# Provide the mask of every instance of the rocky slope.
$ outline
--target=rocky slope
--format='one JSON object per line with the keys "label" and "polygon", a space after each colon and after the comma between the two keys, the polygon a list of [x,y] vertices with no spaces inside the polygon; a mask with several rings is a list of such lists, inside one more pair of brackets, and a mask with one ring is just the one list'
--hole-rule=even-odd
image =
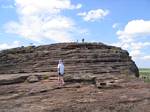
{"label": "rocky slope", "polygon": [[[121,49],[121,48],[110,46],[105,45],[101,43],[61,43],[44,46],[40,46],[36,47],[34,46],[24,47],[1,51],[0,56],[0,112],[150,112],[150,87],[149,83],[144,83],[141,79],[137,78],[139,76],[138,69],[135,64],[131,59],[127,51]],[[58,61],[61,57],[64,61],[65,67],[65,77],[64,75],[65,85],[60,88],[58,85],[56,69]]]}
{"label": "rocky slope", "polygon": [[56,72],[56,69],[58,61],[61,57],[64,61],[65,67],[65,73],[68,74],[68,73],[75,74],[89,73],[96,74],[119,74],[134,75],[139,76],[138,70],[135,64],[131,59],[127,51],[121,49],[121,48],[110,46],[100,43],[57,43],[59,44],[54,44],[43,46],[39,46],[37,47],[33,46],[17,48],[3,51],[0,54],[0,72],[1,74],[8,73],[23,73],[44,72]]}

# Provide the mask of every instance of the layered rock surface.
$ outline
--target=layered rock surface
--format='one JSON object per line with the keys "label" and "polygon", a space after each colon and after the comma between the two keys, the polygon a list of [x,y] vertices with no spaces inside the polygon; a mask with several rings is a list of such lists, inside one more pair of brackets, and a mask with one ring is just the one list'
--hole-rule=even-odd
{"label": "layered rock surface", "polygon": [[0,112],[149,112],[150,108],[150,86],[147,82],[147,84],[142,81],[138,79],[130,78],[123,79],[113,84],[118,84],[108,87],[104,86],[104,89],[103,87],[97,88],[95,84],[88,82],[87,79],[83,78],[82,81],[77,80],[72,82],[66,82],[66,84],[62,87],[58,87],[57,77],[53,76],[53,74],[49,73],[49,76],[48,80],[43,78],[40,76],[48,74],[48,73],[43,72],[45,73],[23,74],[7,74],[1,75],[0,79],[5,77],[7,79],[11,77],[18,77],[18,75],[28,77],[26,76],[31,76],[35,75],[39,78],[38,82],[31,83],[27,81],[22,82],[18,83],[18,82],[11,84],[0,85]]}
{"label": "layered rock surface", "polygon": [[42,46],[35,47],[35,46],[24,47],[11,49],[9,50],[5,50],[0,53],[0,72],[1,74],[12,73],[24,73],[45,72],[56,72],[57,63],[60,58],[64,60],[65,68],[65,73],[67,74],[71,73],[72,74],[81,74],[85,73],[100,74],[116,74],[114,75],[121,74],[132,75],[139,76],[138,70],[135,64],[131,59],[127,51],[123,50],[120,48],[112,46],[108,46],[104,44],[100,43],[57,43],[59,44],[54,44]]}
{"label": "layered rock surface", "polygon": [[[1,50],[0,57],[0,112],[149,112],[150,108],[150,85],[135,77],[135,76],[139,77],[138,69],[135,64],[131,59],[127,51],[121,49],[121,48],[110,46],[105,45],[101,43],[61,43],[55,44],[35,47],[33,46],[18,48],[2,51]],[[65,85],[60,88],[57,80],[57,76],[56,69],[58,61],[61,57],[64,61],[65,67]]]}

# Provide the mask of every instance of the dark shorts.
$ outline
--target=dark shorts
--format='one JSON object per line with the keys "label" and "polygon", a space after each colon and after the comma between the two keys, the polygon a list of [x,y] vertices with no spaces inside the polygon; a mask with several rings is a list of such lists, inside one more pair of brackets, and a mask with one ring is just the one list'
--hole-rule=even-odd
{"label": "dark shorts", "polygon": [[64,76],[64,74],[59,73],[58,72],[59,76]]}

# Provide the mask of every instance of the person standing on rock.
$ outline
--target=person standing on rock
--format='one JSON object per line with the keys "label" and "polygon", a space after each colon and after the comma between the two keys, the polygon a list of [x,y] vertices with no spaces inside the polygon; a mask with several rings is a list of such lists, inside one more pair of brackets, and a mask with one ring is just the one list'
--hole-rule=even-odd
{"label": "person standing on rock", "polygon": [[60,59],[57,67],[58,75],[58,82],[60,86],[64,85],[64,78],[63,80],[64,72],[64,65],[62,60]]}
{"label": "person standing on rock", "polygon": [[84,43],[84,38],[82,38],[82,43]]}

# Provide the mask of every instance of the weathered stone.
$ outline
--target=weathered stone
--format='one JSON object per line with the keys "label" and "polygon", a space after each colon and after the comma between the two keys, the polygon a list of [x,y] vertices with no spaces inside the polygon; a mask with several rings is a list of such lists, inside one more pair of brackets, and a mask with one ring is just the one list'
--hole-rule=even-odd
{"label": "weathered stone", "polygon": [[7,76],[3,75],[0,75],[0,85],[4,85],[11,84],[21,83],[25,81],[28,76],[29,75],[20,75],[16,74],[18,75],[11,75]]}
{"label": "weathered stone", "polygon": [[29,83],[38,82],[39,80],[37,76],[33,75],[32,75],[28,77],[27,80]]}
{"label": "weathered stone", "polygon": [[49,77],[53,77],[57,75],[54,73],[45,72],[39,73],[41,72],[37,73],[28,73],[14,74],[0,74],[0,85],[6,85],[11,84],[22,83],[26,81],[27,79],[30,83],[30,80],[32,83],[32,79],[34,83],[34,80],[37,81],[45,79],[48,79]]}
{"label": "weathered stone", "polygon": [[64,78],[65,82],[84,82],[95,83],[95,78],[97,77],[91,74],[76,74],[72,75],[68,74],[69,75],[65,75]]}
{"label": "weathered stone", "polygon": [[[43,82],[41,81],[33,83],[24,83],[5,85],[1,85],[0,88],[0,112],[38,112],[36,111],[43,112],[71,112],[69,111],[76,112],[130,112],[149,112],[150,108],[149,103],[150,105],[150,93],[149,91],[150,85],[138,80],[126,81],[128,82],[121,81],[117,81],[123,83],[120,85],[125,85],[120,88],[112,87],[112,86],[101,89],[96,88],[93,84],[76,83],[76,82],[71,83],[71,82],[62,87],[58,88],[57,82],[57,78],[54,80],[48,80]],[[107,79],[103,77],[103,81]],[[105,88],[109,88],[110,89],[105,89]]]}
{"label": "weathered stone", "polygon": [[108,73],[119,74],[134,75],[138,77],[139,75],[138,69],[135,64],[131,59],[128,52],[118,47],[110,46],[106,45],[102,43],[57,43],[59,44],[54,44],[42,46],[34,47],[28,46],[30,47],[25,47],[17,48],[1,51],[0,56],[0,72],[1,74],[14,73],[23,73],[44,72],[56,72],[56,69],[58,61],[61,57],[64,61],[65,67],[65,73],[68,74],[86,74],[84,73],[101,74]]}
{"label": "weathered stone", "polygon": [[[135,77],[135,76],[139,77],[138,70],[135,64],[131,59],[127,51],[121,49],[121,48],[110,46],[100,43],[61,43],[57,44],[53,44],[44,46],[33,47],[33,46],[10,49],[11,50],[5,50],[0,53],[0,112],[149,112],[150,108],[150,85]],[[64,61],[65,67],[65,76],[64,74],[65,85],[61,86],[59,84],[56,70],[58,61],[61,57]],[[27,80],[35,83],[25,83],[26,79]]]}

